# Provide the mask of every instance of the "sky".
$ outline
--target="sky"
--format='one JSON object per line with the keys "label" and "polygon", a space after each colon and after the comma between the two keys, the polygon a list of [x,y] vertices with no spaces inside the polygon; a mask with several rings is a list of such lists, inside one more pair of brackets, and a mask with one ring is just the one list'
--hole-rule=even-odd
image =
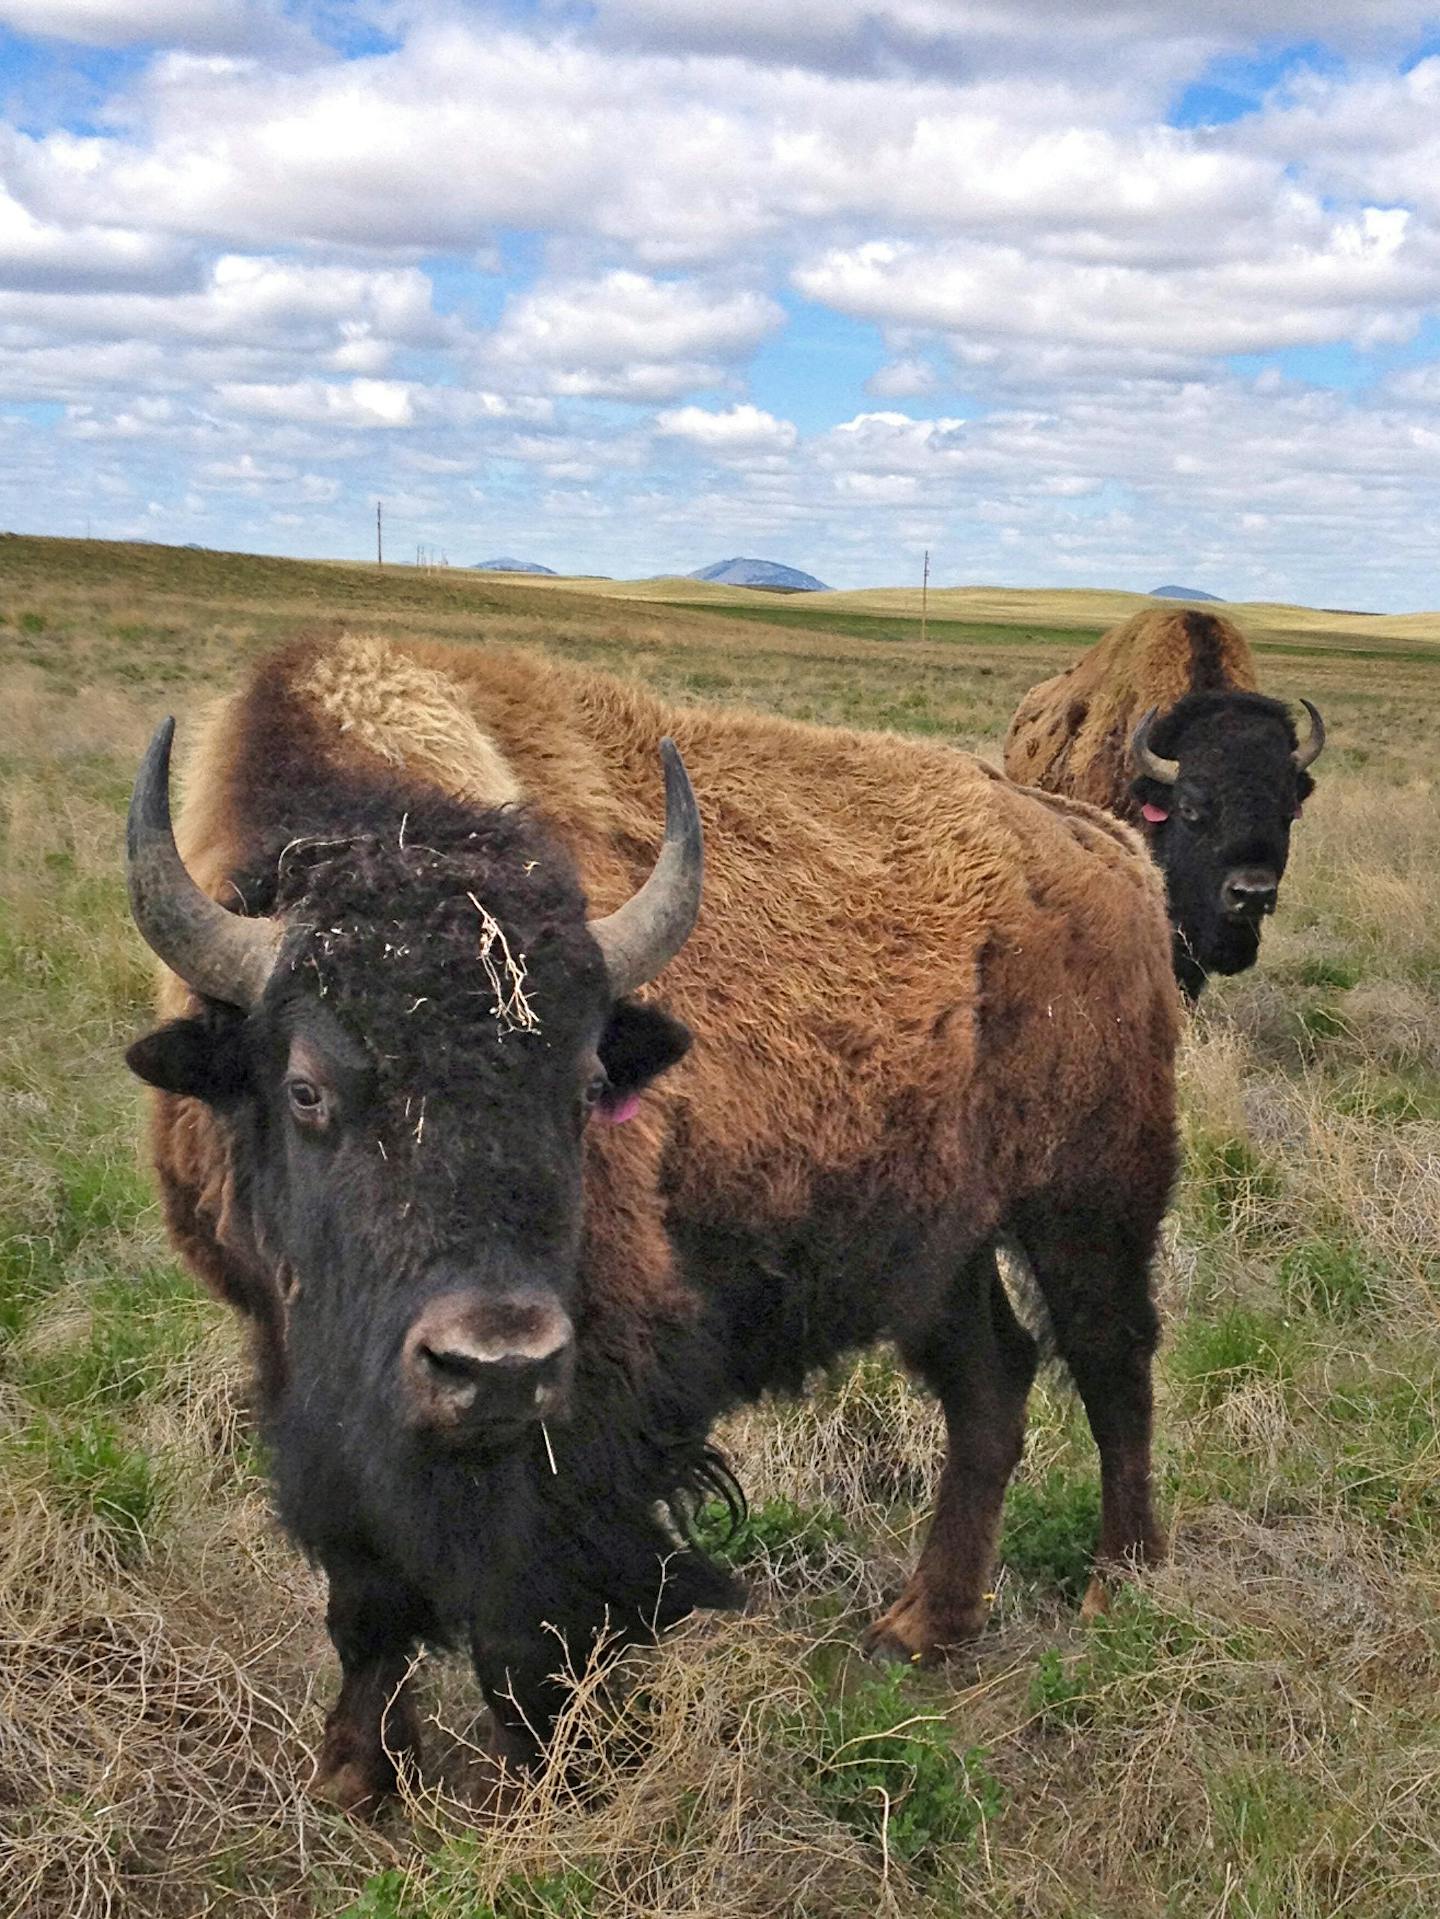
{"label": "sky", "polygon": [[373,556],[375,500],[384,500],[389,559],[441,553],[455,566],[504,555],[617,578],[688,571],[737,553],[781,560],[843,587],[916,582],[928,548],[934,582],[1147,588],[1172,580],[1228,596],[1388,611],[1440,607],[1440,1],[1354,0],[441,0],[0,0],[0,529],[335,557]]}

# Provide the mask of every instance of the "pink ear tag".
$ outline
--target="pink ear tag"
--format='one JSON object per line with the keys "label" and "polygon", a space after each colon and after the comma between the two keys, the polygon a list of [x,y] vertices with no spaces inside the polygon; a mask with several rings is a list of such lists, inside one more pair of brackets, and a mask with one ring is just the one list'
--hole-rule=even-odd
{"label": "pink ear tag", "polygon": [[610,1125],[621,1125],[632,1119],[640,1109],[640,1097],[638,1093],[631,1093],[621,1098],[612,1105],[601,1104],[597,1109],[597,1117],[604,1123]]}
{"label": "pink ear tag", "polygon": [[1168,819],[1169,811],[1150,802],[1143,802],[1141,808],[1142,816],[1148,822],[1154,824],[1162,823]]}

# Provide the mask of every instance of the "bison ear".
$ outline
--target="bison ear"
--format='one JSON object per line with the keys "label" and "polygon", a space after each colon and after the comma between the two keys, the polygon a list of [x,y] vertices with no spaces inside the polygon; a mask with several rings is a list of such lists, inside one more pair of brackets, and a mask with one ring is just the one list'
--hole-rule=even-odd
{"label": "bison ear", "polygon": [[614,1097],[621,1097],[636,1092],[684,1057],[693,1040],[687,1026],[655,1006],[624,1000],[616,1003],[598,1049]]}
{"label": "bison ear", "polygon": [[1145,812],[1145,817],[1154,823],[1169,816],[1173,803],[1174,796],[1172,788],[1142,773],[1130,782],[1130,792],[1137,805]]}
{"label": "bison ear", "polygon": [[126,1051],[126,1063],[141,1080],[163,1092],[197,1098],[215,1106],[236,1100],[246,1089],[247,1079],[240,1041],[239,1022],[222,1014],[218,1019],[206,1016],[172,1021],[134,1042]]}

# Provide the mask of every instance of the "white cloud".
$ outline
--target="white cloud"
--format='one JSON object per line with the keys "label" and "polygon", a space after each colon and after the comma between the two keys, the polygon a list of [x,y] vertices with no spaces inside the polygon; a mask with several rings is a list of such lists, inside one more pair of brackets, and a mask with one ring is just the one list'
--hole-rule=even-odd
{"label": "white cloud", "polygon": [[0,184],[0,288],[71,292],[98,289],[172,289],[186,282],[187,254],[164,236],[129,227],[64,226],[39,220]]}
{"label": "white cloud", "polygon": [[381,340],[390,344],[440,344],[446,332],[430,305],[430,281],[414,268],[361,269],[337,265],[309,265],[262,257],[224,255],[210,265],[199,288],[173,294],[82,289],[0,293],[0,325],[49,339],[140,339],[248,346],[281,344],[298,351],[338,352],[357,338]]}
{"label": "white cloud", "polygon": [[1367,0],[1363,8],[1347,0],[1270,0],[1260,10],[1243,0],[1210,0],[1200,9],[1189,0],[1050,0],[812,0],[626,0],[593,0],[600,25],[622,43],[663,44],[764,61],[786,58],[840,71],[888,71],[898,66],[963,74],[1108,67],[1166,77],[1182,62],[1197,68],[1219,53],[1247,48],[1259,35],[1278,43],[1297,41],[1376,49],[1420,32],[1433,23],[1433,9],[1422,0]]}
{"label": "white cloud", "polygon": [[338,426],[345,428],[399,428],[413,425],[415,416],[413,389],[403,382],[357,379],[348,382],[296,381],[284,384],[224,383],[217,389],[217,399],[228,409],[282,420]]}
{"label": "white cloud", "polygon": [[693,388],[720,384],[727,367],[751,351],[783,322],[783,312],[770,298],[751,291],[719,292],[689,281],[662,281],[630,271],[617,270],[593,280],[544,283],[510,302],[497,329],[481,348],[484,363],[539,370],[554,393],[652,402],[673,397]]}
{"label": "white cloud", "polygon": [[941,382],[937,370],[927,361],[917,357],[907,357],[885,364],[866,380],[866,391],[874,397],[885,399],[903,399],[920,397],[935,391]]}
{"label": "white cloud", "polygon": [[967,445],[966,422],[958,418],[916,419],[894,410],[863,413],[837,425],[820,440],[822,462],[850,470],[886,475],[936,471],[964,463]]}
{"label": "white cloud", "polygon": [[655,428],[662,437],[680,440],[704,451],[724,457],[787,452],[796,445],[797,435],[794,425],[752,405],[743,403],[723,412],[714,412],[692,405],[658,414]]}
{"label": "white cloud", "polygon": [[829,252],[798,267],[794,282],[807,297],[885,326],[933,329],[969,342],[1047,345],[1153,355],[1162,363],[1351,339],[1363,345],[1408,338],[1424,312],[1440,303],[1440,240],[1431,232],[1412,233],[1406,210],[1370,208],[1329,222],[1322,235],[1296,235],[1265,257],[1170,268],[1056,259],[1017,247],[970,242],[935,245],[878,240]]}
{"label": "white cloud", "polygon": [[1308,72],[1298,77],[1277,98],[1263,119],[1244,131],[1251,148],[1293,166],[1300,165],[1329,191],[1347,197],[1407,203],[1432,217],[1440,216],[1440,55],[1430,55],[1402,74],[1368,71],[1344,78]]}
{"label": "white cloud", "polygon": [[1209,218],[1208,247],[1223,243],[1217,219],[1261,218],[1281,171],[1266,155],[1126,119],[1113,92],[1009,76],[957,84],[940,76],[841,77],[643,51],[609,52],[565,38],[552,44],[450,24],[417,30],[400,51],[363,62],[314,64],[290,74],[260,65],[171,59],[149,71],[123,109],[123,135],[85,138],[60,133],[20,144],[14,164],[29,196],[61,214],[123,221],[143,204],[158,228],[243,247],[293,241],[401,250],[486,248],[506,225],[601,237],[656,263],[719,257],[785,232],[853,217],[952,232],[1019,220],[1164,236],[1173,247]]}
{"label": "white cloud", "polygon": [[121,47],[145,42],[212,52],[237,52],[294,43],[300,36],[282,19],[278,8],[253,0],[0,0],[0,24],[18,33],[56,38],[102,47]]}

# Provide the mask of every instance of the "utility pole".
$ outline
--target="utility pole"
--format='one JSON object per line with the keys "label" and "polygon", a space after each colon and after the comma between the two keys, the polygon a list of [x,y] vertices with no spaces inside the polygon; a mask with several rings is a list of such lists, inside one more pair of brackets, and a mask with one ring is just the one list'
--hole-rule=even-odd
{"label": "utility pole", "polygon": [[922,581],[921,640],[925,642],[927,633],[928,613],[928,581],[930,566],[930,556],[927,548],[924,553]]}
{"label": "utility pole", "polygon": [[377,500],[376,511],[377,566],[383,567],[382,509],[382,503]]}

